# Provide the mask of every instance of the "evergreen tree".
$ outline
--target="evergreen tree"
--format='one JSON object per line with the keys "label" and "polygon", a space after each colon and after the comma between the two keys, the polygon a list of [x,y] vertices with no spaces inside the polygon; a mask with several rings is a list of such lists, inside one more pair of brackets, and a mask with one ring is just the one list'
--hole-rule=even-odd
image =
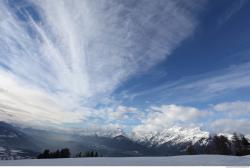
{"label": "evergreen tree", "polygon": [[246,155],[250,154],[250,152],[249,148],[250,144],[248,140],[246,139],[244,135],[240,135],[240,139],[241,143],[240,142],[241,146],[240,151],[239,150],[239,155],[242,155],[240,156],[245,155]]}
{"label": "evergreen tree", "polygon": [[215,144],[215,150],[217,151],[213,151],[216,153],[214,154],[220,154],[227,155],[231,154],[231,145],[228,139],[224,136],[223,135],[219,136],[215,135],[213,138],[214,146]]}
{"label": "evergreen tree", "polygon": [[245,146],[249,146],[250,144],[248,140],[246,139],[244,135],[242,135],[241,140],[243,145]]}
{"label": "evergreen tree", "polygon": [[40,153],[37,157],[37,159],[43,159],[43,154]]}
{"label": "evergreen tree", "polygon": [[58,149],[55,153],[55,157],[58,158],[60,158],[61,157],[60,152]]}
{"label": "evergreen tree", "polygon": [[242,146],[241,141],[238,135],[236,134],[238,133],[233,133],[232,142],[232,151],[234,155],[240,156],[241,154],[240,155],[242,148],[241,150]]}
{"label": "evergreen tree", "polygon": [[97,152],[93,151],[86,151],[85,153],[79,152],[80,153],[76,154],[76,157],[98,157],[99,156]]}
{"label": "evergreen tree", "polygon": [[192,155],[196,154],[196,152],[194,146],[195,145],[190,144],[187,148],[186,152],[190,155]]}
{"label": "evergreen tree", "polygon": [[91,151],[90,153],[90,157],[94,157],[94,151]]}
{"label": "evergreen tree", "polygon": [[62,149],[60,153],[62,159],[63,158],[69,158],[70,156],[70,150],[67,148],[63,148],[65,149]]}
{"label": "evergreen tree", "polygon": [[85,157],[90,157],[90,154],[88,150],[86,153],[85,151]]}
{"label": "evergreen tree", "polygon": [[47,149],[45,149],[43,153],[43,158],[50,158],[50,151]]}
{"label": "evergreen tree", "polygon": [[76,157],[83,157],[82,154],[82,152],[79,152]]}
{"label": "evergreen tree", "polygon": [[50,152],[48,149],[44,150],[44,152],[39,154],[37,157],[38,159],[53,158],[69,158],[70,156],[70,150],[68,148],[64,148],[66,149],[62,149],[61,151],[58,150],[54,152]]}

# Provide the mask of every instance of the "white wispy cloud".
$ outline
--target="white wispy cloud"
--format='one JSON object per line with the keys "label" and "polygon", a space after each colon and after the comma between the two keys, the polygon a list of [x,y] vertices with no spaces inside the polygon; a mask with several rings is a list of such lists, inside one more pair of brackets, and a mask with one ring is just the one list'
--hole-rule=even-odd
{"label": "white wispy cloud", "polygon": [[124,119],[133,118],[139,119],[143,117],[143,113],[141,111],[134,107],[129,107],[120,105],[116,107],[111,107],[105,108],[98,110],[98,113],[103,113],[103,119],[110,120],[120,120]]}
{"label": "white wispy cloud", "polygon": [[250,134],[249,123],[250,114],[249,110],[250,102],[244,101],[237,101],[233,102],[225,102],[212,105],[206,108],[198,108],[190,106],[183,106],[172,104],[168,105],[164,105],[152,107],[146,110],[151,112],[143,118],[141,124],[133,128],[133,133],[138,136],[142,136],[145,134],[149,134],[157,132],[160,132],[175,126],[186,127],[200,127],[206,131],[218,133],[229,133],[238,132],[246,134]]}
{"label": "white wispy cloud", "polygon": [[239,1],[234,1],[230,7],[226,9],[224,13],[223,13],[221,17],[218,18],[218,26],[221,26],[227,22],[232,17],[239,12],[241,8],[249,2],[248,0],[237,0]]}
{"label": "white wispy cloud", "polygon": [[101,125],[91,124],[84,128],[79,128],[79,127],[72,130],[71,129],[71,133],[73,133],[83,135],[94,135],[108,137],[114,137],[118,135],[126,135],[126,132],[124,131],[126,127],[120,124],[116,124],[108,123],[110,124]]}
{"label": "white wispy cloud", "polygon": [[142,120],[142,124],[135,127],[134,126],[133,133],[137,134],[145,134],[153,132],[163,131],[163,130],[177,125],[181,126],[185,126],[190,125],[188,126],[193,126],[197,124],[197,120],[205,117],[209,115],[208,111],[198,109],[194,107],[183,106],[172,104],[168,105],[163,105],[158,107],[156,106],[152,107],[146,110],[149,112],[147,116]]}
{"label": "white wispy cloud", "polygon": [[16,82],[16,77],[9,73],[4,72],[0,71],[0,110],[1,116],[0,120],[4,121],[8,121],[14,123],[19,123],[23,125],[44,128],[51,125],[58,127],[62,126],[62,124],[71,123],[77,123],[82,121],[85,117],[86,113],[82,112],[72,111],[65,105],[61,104],[60,100],[52,95],[47,94],[42,90],[26,83]]}
{"label": "white wispy cloud", "polygon": [[159,95],[157,100],[162,102],[175,103],[199,102],[204,101],[211,100],[212,98],[219,97],[228,93],[239,90],[239,89],[250,88],[250,63],[245,63],[243,64],[236,65],[228,68],[204,74],[193,76],[185,77],[177,80],[173,82],[166,82],[160,85],[155,87],[152,89],[148,89],[144,91],[131,93],[131,94],[127,93],[133,98],[140,97],[150,97],[150,95]]}
{"label": "white wispy cloud", "polygon": [[[50,123],[59,124],[80,122],[88,117],[98,116],[92,106],[105,101],[121,83],[138,72],[145,71],[170,55],[172,51],[194,32],[197,22],[196,16],[203,5],[203,1],[172,1],[159,0],[155,1],[147,0],[127,1],[105,0],[74,0],[70,1],[64,0],[53,1],[45,0],[29,0],[14,4],[10,1],[0,1],[0,49],[1,81],[0,90],[1,104],[0,111],[2,120],[11,120],[16,122],[37,124],[42,123]],[[120,113],[114,113],[113,117],[120,117]]]}
{"label": "white wispy cloud", "polygon": [[233,133],[235,132],[244,134],[249,135],[250,133],[250,124],[249,119],[231,119],[225,118],[227,119],[221,119],[215,120],[215,121],[211,123],[211,127],[212,127],[214,131],[218,132],[229,133]]}
{"label": "white wispy cloud", "polygon": [[217,112],[221,112],[228,116],[229,117],[234,117],[232,118],[239,116],[250,116],[250,102],[248,101],[237,101],[233,102],[227,102],[218,104],[214,106],[213,105],[213,109]]}

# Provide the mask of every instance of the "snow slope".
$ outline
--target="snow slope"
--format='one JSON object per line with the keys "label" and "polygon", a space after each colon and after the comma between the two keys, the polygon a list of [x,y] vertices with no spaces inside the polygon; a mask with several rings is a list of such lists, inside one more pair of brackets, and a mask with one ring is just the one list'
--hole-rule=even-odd
{"label": "snow slope", "polygon": [[89,158],[81,158],[59,159],[49,159],[39,160],[35,159],[31,160],[16,160],[0,161],[0,166],[39,166],[55,166],[57,165],[62,166],[102,166],[150,166],[161,166],[159,165],[166,166],[192,166],[196,165],[197,166],[250,166],[250,160],[248,156],[240,157],[235,156],[213,155],[182,155],[184,156],[161,157],[111,157]]}

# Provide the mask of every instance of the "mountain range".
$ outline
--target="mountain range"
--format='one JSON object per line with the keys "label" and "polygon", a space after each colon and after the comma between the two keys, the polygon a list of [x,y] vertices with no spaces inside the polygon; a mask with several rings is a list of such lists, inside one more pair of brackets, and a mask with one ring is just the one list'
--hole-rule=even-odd
{"label": "mountain range", "polygon": [[[85,135],[73,133],[72,134],[55,131],[38,130],[27,128],[21,128],[4,122],[0,122],[0,159],[13,159],[34,158],[45,149],[55,150],[67,147],[71,150],[71,154],[74,155],[79,152],[91,150],[95,150],[103,156],[165,156],[185,154],[187,153],[187,147],[191,144],[197,147],[203,147],[209,144],[211,140],[209,133],[201,130],[198,128],[193,128],[173,127],[162,131],[140,136],[135,134],[128,136],[122,134],[108,135],[104,136],[104,135],[91,134]],[[227,136],[232,136],[228,134]]]}

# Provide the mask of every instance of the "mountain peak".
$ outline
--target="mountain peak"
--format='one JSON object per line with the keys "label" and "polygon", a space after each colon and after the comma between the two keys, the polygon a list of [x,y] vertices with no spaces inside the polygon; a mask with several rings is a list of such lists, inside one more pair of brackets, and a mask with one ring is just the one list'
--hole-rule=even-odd
{"label": "mountain peak", "polygon": [[119,136],[115,136],[113,139],[121,141],[122,140],[131,140],[129,138],[123,135],[117,135]]}
{"label": "mountain peak", "polygon": [[138,141],[142,142],[146,142],[152,145],[161,145],[165,143],[171,143],[173,144],[184,143],[188,142],[195,143],[201,139],[203,138],[207,138],[209,137],[209,133],[205,131],[203,131],[198,127],[188,127],[186,128],[178,126],[172,126],[174,127],[164,129],[160,131],[154,132],[150,132],[143,135],[137,134],[136,133],[134,138]]}

